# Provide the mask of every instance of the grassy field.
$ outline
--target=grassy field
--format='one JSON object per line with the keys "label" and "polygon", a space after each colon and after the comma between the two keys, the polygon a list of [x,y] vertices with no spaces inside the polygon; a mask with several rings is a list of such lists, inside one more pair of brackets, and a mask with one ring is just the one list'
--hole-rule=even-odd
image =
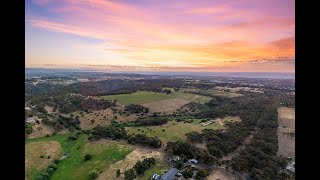
{"label": "grassy field", "polygon": [[[32,142],[46,142],[55,140],[55,141],[59,142],[62,148],[63,152],[69,152],[69,157],[63,160],[58,164],[58,168],[51,177],[52,180],[88,180],[88,172],[93,169],[95,169],[99,172],[110,165],[126,157],[133,149],[132,147],[121,142],[107,141],[87,142],[85,135],[80,135],[78,139],[74,141],[67,140],[68,135],[55,135],[55,136],[39,138],[34,139],[27,141],[27,145]],[[86,154],[92,154],[92,159],[88,161],[83,161],[83,159]],[[33,174],[33,179],[38,174]]]}
{"label": "grassy field", "polygon": [[180,92],[171,92],[173,93],[167,95],[162,93],[151,92],[143,91],[138,91],[138,92],[127,94],[113,95],[103,96],[101,97],[108,100],[112,100],[117,99],[119,103],[124,104],[122,105],[137,104],[143,104],[164,100],[179,98],[190,101],[200,103],[205,103],[211,100],[212,98],[210,97]]}
{"label": "grassy field", "polygon": [[170,95],[175,97],[184,99],[190,101],[202,104],[209,102],[212,98],[207,96],[198,95],[189,93],[178,92],[174,92],[170,94]]}
{"label": "grassy field", "polygon": [[103,96],[102,98],[109,100],[112,100],[117,99],[119,103],[124,104],[122,105],[137,104],[142,104],[151,102],[164,100],[167,99],[171,99],[175,97],[168,95],[167,95],[160,93],[143,91],[139,91],[131,94],[127,94],[113,95]]}
{"label": "grassy field", "polygon": [[215,129],[213,130],[223,129],[222,125],[218,123],[214,123],[209,125],[205,127],[201,126],[198,120],[193,123],[188,123],[180,122],[170,121],[166,124],[160,126],[156,126],[136,127],[132,127],[126,128],[126,129],[130,135],[131,134],[136,133],[134,134],[142,133],[146,134],[148,136],[155,137],[159,137],[162,141],[166,142],[171,141],[185,140],[185,134],[193,131],[200,132],[204,129]]}
{"label": "grassy field", "polygon": [[143,176],[138,178],[140,179],[138,180],[150,180],[153,174],[157,174],[159,175],[163,174],[163,171],[166,170],[170,169],[163,161],[157,160],[155,165],[145,172]]}

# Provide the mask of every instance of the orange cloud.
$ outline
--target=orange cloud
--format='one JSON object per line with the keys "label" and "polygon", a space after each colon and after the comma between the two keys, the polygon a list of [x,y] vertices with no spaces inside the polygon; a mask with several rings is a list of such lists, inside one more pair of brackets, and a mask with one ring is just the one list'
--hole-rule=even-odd
{"label": "orange cloud", "polygon": [[[96,46],[107,53],[111,53],[118,57],[122,57],[124,62],[130,62],[144,66],[152,66],[172,68],[177,68],[181,67],[190,68],[194,67],[203,69],[217,67],[228,67],[243,66],[243,68],[253,68],[254,62],[268,62],[275,63],[279,57],[289,57],[287,59],[294,59],[294,18],[277,17],[263,14],[253,9],[246,11],[232,7],[228,4],[206,7],[186,8],[179,11],[157,11],[153,9],[118,1],[100,0],[67,0],[62,2],[61,6],[48,7],[51,12],[62,14],[64,18],[59,20],[34,16],[27,20],[32,26],[60,32],[104,40],[106,44]],[[199,15],[208,15],[206,20],[190,21]],[[48,0],[39,0],[38,4],[45,5],[53,2]],[[173,17],[165,20],[160,17]],[[284,63],[290,60],[280,62]]]}

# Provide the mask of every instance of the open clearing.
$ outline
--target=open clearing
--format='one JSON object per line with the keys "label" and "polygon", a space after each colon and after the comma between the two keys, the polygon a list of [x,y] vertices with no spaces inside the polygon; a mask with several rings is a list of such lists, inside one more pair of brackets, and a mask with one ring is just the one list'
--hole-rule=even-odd
{"label": "open clearing", "polygon": [[222,121],[224,124],[227,123],[232,122],[230,123],[237,122],[241,122],[241,121],[240,117],[236,116],[228,116],[224,118],[223,117]]}
{"label": "open clearing", "polygon": [[[83,116],[78,112],[74,113],[74,116],[79,116],[80,123],[80,127],[83,129],[91,129],[97,126],[98,124],[103,126],[106,125],[111,124],[112,119],[114,119],[114,116],[118,116],[117,117],[116,121],[121,122],[129,121],[133,120],[137,118],[137,115],[135,114],[131,114],[128,116],[127,116],[123,114],[122,115],[118,113],[113,113],[111,109],[109,108],[107,109],[98,111],[94,111],[91,113],[84,113]],[[91,120],[94,120],[94,123],[91,122]]]}
{"label": "open clearing", "polygon": [[294,161],[295,159],[295,109],[293,108],[280,107],[279,109],[278,107],[278,133],[277,131],[278,139],[278,155],[281,155],[285,157],[291,157]]}
{"label": "open clearing", "polygon": [[[123,179],[124,177],[123,172],[127,170],[132,168],[138,160],[142,161],[143,159],[152,157],[162,160],[163,156],[164,155],[160,152],[145,148],[137,148],[129,154],[122,160],[118,161],[114,164],[106,168],[103,172],[99,177],[98,179],[105,180],[103,179]],[[116,173],[117,169],[120,169],[120,173],[121,171],[123,173],[118,178],[116,177]],[[153,167],[153,168],[149,170],[149,171],[153,169],[154,168],[156,169],[156,167]],[[146,177],[148,172],[146,172],[145,175]],[[150,178],[149,176],[148,180]]]}
{"label": "open clearing", "polygon": [[134,93],[129,94],[111,95],[106,96],[102,96],[102,98],[109,100],[113,100],[115,99],[120,103],[124,105],[134,104],[138,104],[140,105],[146,103],[168,99],[172,99],[175,97],[161,93],[152,92],[144,91],[139,91]]}
{"label": "open clearing", "polygon": [[190,93],[177,92],[173,92],[167,95],[162,93],[151,92],[145,91],[139,91],[134,93],[128,94],[113,95],[103,96],[102,98],[106,99],[111,100],[117,99],[120,104],[125,105],[134,104],[147,105],[150,103],[160,103],[158,104],[164,103],[161,101],[176,99],[171,102],[174,104],[178,101],[184,100],[186,101],[183,101],[182,105],[186,104],[187,100],[189,102],[204,103],[208,102],[213,98],[206,96],[198,95]]}
{"label": "open clearing", "polygon": [[37,124],[33,125],[32,129],[33,127],[33,129],[32,133],[28,135],[28,138],[36,138],[46,136],[48,134],[52,134],[54,131],[54,129],[48,126],[43,124],[44,123],[39,123],[41,124]]}
{"label": "open clearing", "polygon": [[164,100],[160,101],[152,102],[144,104],[142,105],[149,108],[151,112],[163,112],[168,113],[173,112],[177,109],[183,106],[184,105],[189,103],[190,101],[183,99],[179,98],[175,98],[175,99]]}
{"label": "open clearing", "polygon": [[[47,166],[51,164],[54,160],[58,158],[58,157],[61,152],[61,148],[60,144],[56,141],[47,141],[43,142],[32,142],[25,145],[25,179],[27,179],[31,180],[35,176],[41,171],[47,168]],[[41,159],[40,156],[45,156]],[[48,159],[48,156],[50,156],[50,159]]]}
{"label": "open clearing", "polygon": [[174,96],[175,97],[184,99],[189,101],[192,102],[203,104],[209,102],[212,98],[208,96],[199,95],[190,93],[176,92],[174,92],[170,94],[170,96]]}
{"label": "open clearing", "polygon": [[[64,135],[58,135],[27,140],[26,146],[35,142],[45,143],[54,140],[58,142],[61,146],[63,152],[69,153],[69,156],[58,163],[58,168],[51,177],[52,180],[88,180],[88,172],[93,169],[95,169],[99,172],[125,157],[134,150],[133,146],[129,145],[126,143],[107,140],[103,140],[91,142],[87,140],[86,135],[80,135],[78,139],[74,141],[67,140],[68,134]],[[88,161],[83,161],[83,159],[86,154],[92,154],[92,159]],[[37,148],[32,152],[40,156],[41,149]],[[31,179],[35,178],[36,174],[32,174],[32,178]]]}
{"label": "open clearing", "polygon": [[172,113],[177,109],[188,103],[193,102],[203,104],[210,101],[213,98],[206,96],[198,95],[190,93],[177,92],[173,92],[167,95],[162,93],[151,92],[143,91],[139,91],[134,93],[128,94],[115,95],[103,96],[104,99],[112,100],[117,99],[119,103],[123,105],[136,104],[142,105],[149,108],[151,112],[157,112]]}
{"label": "open clearing", "polygon": [[233,180],[237,179],[237,176],[231,173],[227,172],[224,170],[216,169],[218,170],[213,170],[210,175],[209,174],[208,180]]}
{"label": "open clearing", "polygon": [[222,125],[218,123],[213,123],[205,127],[200,125],[199,120],[197,120],[193,123],[189,123],[170,121],[166,124],[159,126],[155,126],[135,127],[130,127],[126,128],[129,134],[134,134],[132,133],[139,134],[145,134],[148,136],[154,137],[158,137],[164,142],[172,141],[185,140],[185,134],[193,131],[200,132],[204,129],[212,129],[216,130],[223,129]]}

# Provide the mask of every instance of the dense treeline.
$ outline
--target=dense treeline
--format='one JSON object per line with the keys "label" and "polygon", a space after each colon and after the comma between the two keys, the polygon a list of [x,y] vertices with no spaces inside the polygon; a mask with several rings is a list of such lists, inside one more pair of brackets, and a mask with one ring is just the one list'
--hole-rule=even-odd
{"label": "dense treeline", "polygon": [[210,154],[207,150],[200,148],[199,148],[194,145],[187,142],[178,141],[176,142],[168,142],[167,144],[166,151],[168,154],[177,155],[185,159],[189,159],[193,158],[199,160],[199,162],[209,165],[213,165],[216,162],[217,158],[216,158]]}
{"label": "dense treeline", "polygon": [[[206,104],[208,108],[198,113],[197,116],[203,118],[211,118],[224,117],[228,115],[234,116],[237,115],[241,118],[242,122],[238,123],[232,123],[226,124],[228,127],[227,131],[215,131],[206,129],[199,133],[193,132],[186,135],[189,141],[194,142],[206,142],[208,152],[213,156],[220,159],[222,156],[234,151],[238,147],[243,144],[244,140],[248,135],[253,134],[253,137],[250,144],[237,156],[233,158],[230,164],[235,171],[242,172],[249,172],[253,179],[284,179],[290,176],[279,171],[286,166],[286,160],[276,156],[277,148],[277,113],[276,108],[279,106],[282,99],[271,94],[255,95],[250,94],[245,97],[240,97],[232,99],[225,99],[215,98]],[[183,147],[187,149],[191,147]]]}
{"label": "dense treeline", "polygon": [[253,138],[251,142],[245,149],[241,151],[239,155],[233,158],[230,165],[235,170],[241,172],[250,172],[250,176],[254,179],[260,180],[265,179],[285,179],[291,177],[287,174],[281,173],[281,169],[285,168],[287,162],[284,158],[276,156],[277,150],[277,113],[275,108],[271,108],[265,110],[263,115],[260,118],[257,127],[257,131]]}
{"label": "dense treeline", "polygon": [[147,119],[137,119],[135,122],[135,126],[157,126],[165,124],[170,120],[166,117],[151,117]]}
{"label": "dense treeline", "polygon": [[81,94],[85,96],[95,96],[112,95],[117,94],[132,93],[138,91],[148,91],[169,93],[171,92],[167,91],[162,91],[163,86],[164,87],[177,88],[183,85],[185,83],[181,80],[175,79],[146,79],[131,81],[133,80],[127,80],[114,79],[110,80],[95,81],[85,82],[79,82],[68,85],[64,85],[48,83],[41,83],[34,85],[28,82],[25,83],[25,89],[26,95],[33,95],[49,93],[77,93]]}
{"label": "dense treeline", "polygon": [[227,115],[236,116],[236,115],[240,117],[242,121],[241,123],[235,123],[225,124],[228,126],[228,130],[226,132],[222,131],[217,131],[206,129],[201,132],[203,133],[188,133],[187,138],[192,142],[198,142],[200,143],[204,141],[206,142],[207,148],[211,155],[220,158],[225,155],[233,151],[242,144],[244,140],[254,129],[258,120],[262,114],[264,108],[261,104],[269,103],[267,99],[259,99],[251,97],[241,97],[233,99],[220,97],[215,97],[205,105],[209,107],[196,115],[201,118],[221,118]]}
{"label": "dense treeline", "polygon": [[108,126],[101,126],[99,125],[92,129],[91,134],[88,138],[90,140],[98,140],[102,138],[110,138],[114,140],[119,139],[125,139],[131,144],[140,144],[147,145],[154,148],[158,148],[162,146],[162,142],[159,138],[153,137],[147,137],[147,136],[143,134],[129,135],[127,134],[124,127],[110,125]]}
{"label": "dense treeline", "polygon": [[89,139],[100,140],[98,139],[105,138],[110,138],[114,140],[117,139],[126,139],[127,137],[127,135],[125,129],[123,127],[107,126],[101,126],[99,125],[92,129],[91,137],[89,137]]}
{"label": "dense treeline", "polygon": [[37,112],[46,112],[45,108],[44,110],[44,105],[49,105],[47,106],[53,107],[53,111],[57,111],[57,109],[59,113],[62,113],[66,114],[79,110],[100,110],[115,106],[117,102],[102,99],[98,99],[90,97],[86,98],[83,96],[79,94],[67,93],[55,93],[51,94],[43,94],[35,96],[29,101],[30,106],[36,105],[35,109],[36,109]]}
{"label": "dense treeline", "polygon": [[154,165],[155,165],[156,159],[152,157],[151,158],[147,158],[142,161],[139,160],[134,166],[134,167],[124,172],[125,180],[132,180],[138,175],[143,175],[146,170],[147,170]]}
{"label": "dense treeline", "polygon": [[149,108],[139,105],[131,104],[127,106],[126,106],[124,110],[129,112],[132,113],[147,113],[149,112]]}
{"label": "dense treeline", "polygon": [[162,144],[162,142],[159,138],[155,137],[149,137],[144,134],[135,134],[137,135],[132,135],[128,137],[128,143],[133,144],[140,144],[147,145],[154,148],[160,148]]}
{"label": "dense treeline", "polygon": [[50,120],[47,116],[43,116],[42,119],[42,123],[43,123],[49,126],[54,128],[57,131],[59,131],[65,128],[69,129],[71,131],[77,130],[81,130],[80,125],[80,121],[77,117],[75,118],[70,117],[66,117],[59,115],[58,117],[54,117]]}

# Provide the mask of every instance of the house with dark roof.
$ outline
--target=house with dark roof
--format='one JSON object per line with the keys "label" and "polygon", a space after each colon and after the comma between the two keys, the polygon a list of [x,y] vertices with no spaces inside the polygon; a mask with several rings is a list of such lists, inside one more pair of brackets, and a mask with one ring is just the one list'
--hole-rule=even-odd
{"label": "house with dark roof", "polygon": [[174,180],[175,176],[178,172],[179,171],[175,168],[171,168],[167,173],[161,176],[160,180]]}

